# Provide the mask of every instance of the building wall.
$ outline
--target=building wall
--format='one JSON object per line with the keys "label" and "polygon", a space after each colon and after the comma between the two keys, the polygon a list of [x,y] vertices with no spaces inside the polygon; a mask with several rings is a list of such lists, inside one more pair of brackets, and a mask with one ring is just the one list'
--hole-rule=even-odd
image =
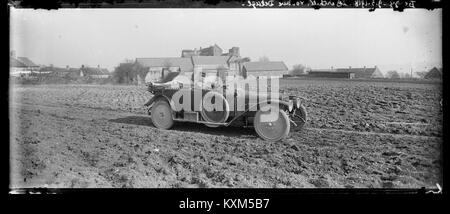
{"label": "building wall", "polygon": [[437,68],[434,68],[428,72],[424,77],[426,79],[438,79],[442,78],[442,74],[441,73]]}
{"label": "building wall", "polygon": [[286,71],[281,71],[274,70],[270,71],[257,71],[249,72],[243,71],[246,73],[246,77],[252,75],[256,77],[270,76],[275,77],[282,77],[284,73],[285,74],[288,72]]}
{"label": "building wall", "polygon": [[219,67],[224,67],[225,69],[229,69],[228,65],[226,64],[222,64],[224,65],[194,65],[195,69],[201,70],[206,73],[215,73],[217,72]]}
{"label": "building wall", "polygon": [[38,71],[37,68],[29,67],[11,67],[10,70],[10,75],[15,77],[26,76],[30,75],[32,72],[36,72]]}
{"label": "building wall", "polygon": [[229,54],[228,52],[229,55],[240,56],[240,54],[239,47],[231,47],[233,48],[229,49]]}
{"label": "building wall", "polygon": [[240,76],[239,71],[240,70],[229,70],[227,73],[228,76]]}
{"label": "building wall", "polygon": [[214,46],[210,46],[212,47],[205,48],[200,50],[200,55],[203,56],[220,56],[222,54],[222,50],[221,50],[218,48]]}
{"label": "building wall", "polygon": [[214,54],[213,52],[214,56],[220,56],[222,54],[222,50],[219,49],[214,47],[213,50]]}
{"label": "building wall", "polygon": [[381,72],[378,68],[375,68],[375,71],[372,73],[371,78],[384,78],[383,74]]}
{"label": "building wall", "polygon": [[235,62],[232,62],[228,64],[216,65],[218,64],[210,65],[203,65],[199,64],[195,65],[196,68],[200,68],[206,71],[217,71],[219,67],[222,67],[228,70],[233,71],[238,71],[239,69],[239,64]]}
{"label": "building wall", "polygon": [[200,55],[203,56],[213,56],[214,53],[212,48],[205,48],[200,50]]}
{"label": "building wall", "polygon": [[182,51],[182,57],[187,58],[191,57],[192,56],[196,56],[198,55],[198,51],[194,50],[186,50]]}
{"label": "building wall", "polygon": [[230,62],[229,65],[229,70],[232,71],[238,71],[239,69],[239,64],[235,62]]}

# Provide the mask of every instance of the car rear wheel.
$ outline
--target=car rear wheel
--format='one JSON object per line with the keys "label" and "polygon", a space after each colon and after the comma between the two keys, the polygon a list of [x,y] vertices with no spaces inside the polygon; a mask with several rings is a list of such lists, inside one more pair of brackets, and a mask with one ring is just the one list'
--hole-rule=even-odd
{"label": "car rear wheel", "polygon": [[262,120],[262,115],[270,115],[270,110],[264,111],[260,110],[255,114],[254,121],[254,126],[255,130],[260,137],[265,140],[272,141],[277,141],[282,139],[289,135],[290,127],[290,122],[288,117],[286,113],[282,110],[278,108],[278,119],[271,121],[266,121]]}
{"label": "car rear wheel", "polygon": [[156,101],[151,110],[151,116],[152,122],[154,126],[160,129],[170,129],[173,125],[174,124],[172,110],[168,102],[163,100],[158,100],[160,101]]}

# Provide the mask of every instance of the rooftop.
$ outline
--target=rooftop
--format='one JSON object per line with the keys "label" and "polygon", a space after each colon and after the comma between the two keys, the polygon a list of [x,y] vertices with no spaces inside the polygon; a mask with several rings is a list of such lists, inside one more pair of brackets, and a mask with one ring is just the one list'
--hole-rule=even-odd
{"label": "rooftop", "polygon": [[193,70],[193,67],[192,62],[190,58],[176,57],[168,57],[166,58],[138,58],[137,57],[136,62],[140,64],[144,67],[160,67],[173,66],[180,67],[181,71],[186,71],[188,72]]}
{"label": "rooftop", "polygon": [[252,71],[272,71],[276,70],[281,71],[287,71],[288,69],[286,65],[281,61],[270,61],[268,62],[247,62],[243,65],[246,70],[251,72]]}
{"label": "rooftop", "polygon": [[29,59],[26,57],[21,57],[13,58],[15,57],[10,57],[10,66],[13,67],[40,67],[34,63]]}
{"label": "rooftop", "polygon": [[195,65],[226,65],[228,60],[231,57],[227,56],[192,56],[192,61],[194,64]]}

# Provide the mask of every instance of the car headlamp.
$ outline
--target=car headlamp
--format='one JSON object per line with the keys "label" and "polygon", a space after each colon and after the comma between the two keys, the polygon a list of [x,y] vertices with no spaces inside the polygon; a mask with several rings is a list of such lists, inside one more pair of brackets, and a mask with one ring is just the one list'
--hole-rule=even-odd
{"label": "car headlamp", "polygon": [[294,101],[295,106],[297,109],[300,108],[301,103],[300,102],[300,98],[296,98]]}
{"label": "car headlamp", "polygon": [[289,104],[288,107],[290,113],[293,109],[294,105],[294,104],[292,100],[289,100]]}

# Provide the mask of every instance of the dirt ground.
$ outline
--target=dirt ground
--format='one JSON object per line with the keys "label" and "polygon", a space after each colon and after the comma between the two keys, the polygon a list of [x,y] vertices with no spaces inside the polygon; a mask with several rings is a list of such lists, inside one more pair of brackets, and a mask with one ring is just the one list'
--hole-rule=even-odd
{"label": "dirt ground", "polygon": [[442,184],[442,127],[441,84],[413,83],[303,80],[282,80],[283,93],[302,96],[309,115],[309,121],[304,130],[291,133],[287,139],[279,142],[266,142],[257,137],[253,129],[232,128],[209,128],[201,124],[179,123],[171,130],[159,130],[153,127],[143,105],[151,96],[144,86],[56,85],[24,86],[12,86],[10,104],[11,138],[10,144],[11,164],[11,187],[140,187],[151,188],[166,187],[170,188],[183,187],[266,187],[270,188],[335,187],[404,188],[435,187],[436,182]]}

